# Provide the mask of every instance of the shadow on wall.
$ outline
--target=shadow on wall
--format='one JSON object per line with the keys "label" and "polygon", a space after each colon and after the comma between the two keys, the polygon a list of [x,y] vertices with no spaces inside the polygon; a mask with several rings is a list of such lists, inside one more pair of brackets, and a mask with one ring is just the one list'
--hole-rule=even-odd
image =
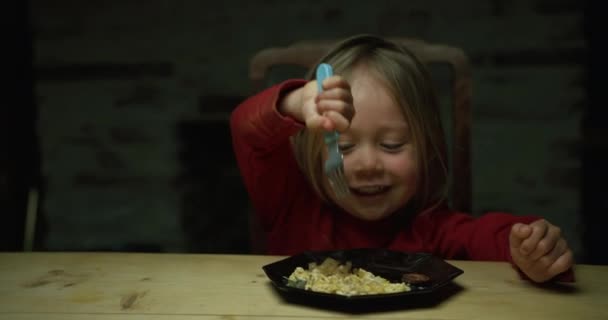
{"label": "shadow on wall", "polygon": [[231,105],[226,107],[223,114],[217,114],[215,118],[208,115],[202,119],[184,121],[177,124],[177,137],[179,160],[181,171],[178,176],[177,185],[181,195],[180,208],[180,218],[186,242],[186,250],[190,252],[223,253],[250,253],[248,221],[249,200],[237,166],[232,147],[228,120],[229,114],[225,110],[231,110],[240,102],[240,98],[231,98],[221,103]]}

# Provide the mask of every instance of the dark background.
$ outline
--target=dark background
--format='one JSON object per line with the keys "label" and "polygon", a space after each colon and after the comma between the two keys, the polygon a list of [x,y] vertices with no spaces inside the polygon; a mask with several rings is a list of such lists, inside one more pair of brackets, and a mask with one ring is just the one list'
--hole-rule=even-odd
{"label": "dark background", "polygon": [[599,47],[604,35],[596,2],[561,1],[446,1],[424,2],[382,1],[338,1],[325,8],[320,1],[231,1],[215,4],[197,1],[55,1],[38,1],[4,1],[3,15],[5,88],[0,116],[0,174],[1,250],[22,251],[28,194],[35,189],[39,194],[34,250],[92,250],[172,252],[249,252],[247,217],[249,207],[232,154],[226,118],[232,108],[252,92],[247,79],[247,63],[253,54],[264,47],[285,45],[299,40],[337,38],[364,32],[393,36],[407,36],[462,47],[471,58],[474,81],[473,108],[473,133],[474,215],[490,210],[541,215],[561,226],[571,243],[580,263],[607,264],[608,252],[599,244],[606,221],[606,108],[601,104],[606,66]]}

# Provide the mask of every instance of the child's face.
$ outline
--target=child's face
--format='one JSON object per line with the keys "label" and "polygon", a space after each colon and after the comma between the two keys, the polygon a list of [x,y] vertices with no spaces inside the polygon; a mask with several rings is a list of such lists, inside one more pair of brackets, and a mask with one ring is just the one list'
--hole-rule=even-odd
{"label": "child's face", "polygon": [[415,195],[417,175],[416,157],[406,121],[400,107],[389,93],[388,88],[363,66],[354,70],[350,81],[356,114],[351,123],[349,130],[341,135],[340,144],[344,157],[345,175],[351,190],[351,196],[338,199],[332,195],[333,201],[355,217],[366,220],[377,220],[388,217],[406,204]]}

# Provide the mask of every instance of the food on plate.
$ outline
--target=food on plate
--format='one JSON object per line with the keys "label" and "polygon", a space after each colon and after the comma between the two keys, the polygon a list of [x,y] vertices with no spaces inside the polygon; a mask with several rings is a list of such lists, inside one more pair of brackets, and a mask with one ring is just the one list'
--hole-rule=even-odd
{"label": "food on plate", "polygon": [[287,285],[290,286],[312,291],[349,296],[359,295],[382,294],[410,291],[411,289],[405,282],[393,283],[362,268],[352,268],[352,263],[349,261],[343,264],[329,256],[319,266],[316,262],[309,263],[308,268],[297,267],[287,279]]}
{"label": "food on plate", "polygon": [[430,281],[430,277],[424,274],[418,273],[406,273],[402,275],[402,279],[405,283],[419,285],[426,284]]}

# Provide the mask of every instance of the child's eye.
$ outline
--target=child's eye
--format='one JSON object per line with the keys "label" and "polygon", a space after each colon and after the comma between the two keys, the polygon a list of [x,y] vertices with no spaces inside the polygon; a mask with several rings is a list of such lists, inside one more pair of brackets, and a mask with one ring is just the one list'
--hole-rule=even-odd
{"label": "child's eye", "polygon": [[382,143],[381,146],[383,148],[390,151],[396,151],[402,148],[405,144],[406,143]]}
{"label": "child's eye", "polygon": [[344,153],[344,152],[348,152],[350,150],[354,147],[354,144],[350,143],[339,143],[339,145],[338,146],[340,151]]}

